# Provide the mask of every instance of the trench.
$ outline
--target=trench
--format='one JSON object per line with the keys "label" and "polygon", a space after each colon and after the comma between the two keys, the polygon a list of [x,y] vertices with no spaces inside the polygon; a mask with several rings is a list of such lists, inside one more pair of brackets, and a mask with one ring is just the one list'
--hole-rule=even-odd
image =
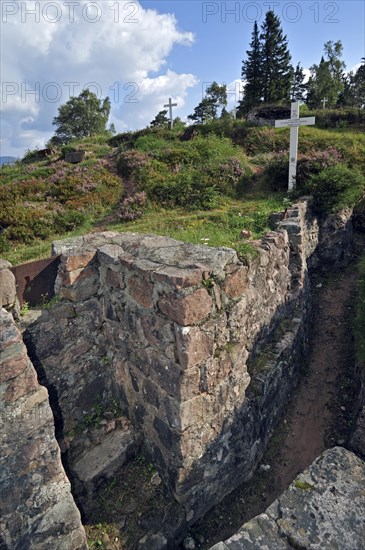
{"label": "trench", "polygon": [[355,259],[344,271],[326,277],[312,276],[313,298],[313,317],[311,331],[310,352],[297,388],[290,398],[284,414],[271,439],[258,469],[250,480],[242,484],[213,508],[191,528],[189,535],[193,540],[195,548],[207,549],[216,543],[230,537],[246,522],[262,512],[284,491],[297,475],[311,464],[325,449],[338,445],[345,446],[351,434],[352,423],[355,415],[354,406],[356,394],[354,379],[354,353],[353,322],[355,311],[357,279],[357,265]]}

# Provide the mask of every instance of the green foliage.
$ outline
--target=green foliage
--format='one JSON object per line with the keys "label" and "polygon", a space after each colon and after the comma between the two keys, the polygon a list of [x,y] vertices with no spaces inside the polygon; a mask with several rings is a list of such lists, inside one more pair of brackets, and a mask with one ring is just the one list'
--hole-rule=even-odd
{"label": "green foliage", "polygon": [[356,344],[356,348],[358,360],[365,364],[365,255],[361,260],[359,266],[359,272],[358,293],[356,309],[355,328]]}
{"label": "green foliage", "polygon": [[316,119],[315,123],[317,128],[345,128],[354,125],[360,125],[365,123],[365,111],[354,108],[348,107],[347,108],[335,109],[325,109],[321,108],[308,111],[305,116],[315,116]]}
{"label": "green foliage", "polygon": [[182,207],[190,209],[210,209],[216,207],[219,201],[219,190],[213,185],[207,185],[198,171],[193,170],[186,170],[178,174],[175,178],[171,178],[159,183],[155,183],[149,190],[149,195],[152,200],[166,207]]}
{"label": "green foliage", "polygon": [[161,110],[156,116],[152,122],[151,120],[150,126],[153,127],[164,127],[168,126],[169,122],[169,118],[166,116],[168,111],[166,110]]}
{"label": "green foliage", "polygon": [[[166,235],[181,241],[194,243],[203,246],[223,246],[235,249],[239,255],[245,258],[252,258],[255,254],[255,247],[239,236],[242,230],[250,230],[253,239],[257,239],[270,229],[268,220],[272,213],[282,209],[283,205],[281,195],[274,197],[266,197],[262,199],[239,201],[220,197],[219,207],[209,211],[175,208],[164,209],[160,207],[151,207],[144,217],[135,221],[127,223],[122,226],[123,231],[133,231]],[[118,230],[121,226],[114,226],[113,229]]]}
{"label": "green foliage", "polygon": [[25,301],[20,309],[20,314],[23,318],[30,310],[30,306],[29,303]]}
{"label": "green foliage", "polygon": [[227,89],[225,84],[221,85],[214,81],[206,90],[206,95],[194,110],[194,113],[188,116],[189,119],[201,124],[217,118],[219,109],[224,109],[227,105]]}
{"label": "green foliage", "polygon": [[1,206],[0,213],[1,247],[5,252],[10,247],[10,243],[31,243],[36,239],[46,239],[55,234],[73,230],[117,203],[123,190],[120,179],[109,171],[105,165],[105,161],[94,158],[77,165],[68,164],[63,161],[42,161],[37,163],[15,166],[12,171],[0,172],[0,200]]}
{"label": "green foliage", "polygon": [[143,152],[135,150],[130,150],[123,152],[119,155],[117,164],[118,172],[120,175],[127,179],[132,178],[137,183],[143,182],[143,177],[145,173],[144,168],[148,165],[149,161],[149,155]]}
{"label": "green foliage", "polygon": [[263,77],[262,70],[262,62],[261,47],[257,22],[255,20],[250,47],[251,49],[246,51],[247,59],[242,61],[242,70],[241,72],[242,80],[246,82],[243,99],[240,103],[238,111],[238,117],[246,114],[262,100],[262,81]]}
{"label": "green foliage", "polygon": [[106,132],[106,125],[109,117],[111,104],[108,97],[102,101],[94,93],[87,89],[82,92],[78,97],[72,97],[64,104],[60,106],[58,116],[54,118],[53,123],[57,128],[54,136],[51,141],[56,144],[61,144],[66,143],[75,138],[81,138],[95,134]]}
{"label": "green foliage", "polygon": [[51,298],[49,298],[48,294],[42,294],[42,301],[41,305],[43,309],[47,310],[51,310],[56,304],[60,302],[61,298],[58,296],[54,296]]}
{"label": "green foliage", "polygon": [[289,146],[289,133],[278,132],[275,128],[266,126],[267,127],[255,127],[247,129],[246,136],[243,141],[243,146],[248,155],[252,156],[263,153],[277,152],[284,149],[286,150]]}
{"label": "green foliage", "polygon": [[311,176],[308,183],[308,187],[313,197],[313,205],[319,213],[331,213],[336,212],[343,208],[355,205],[365,193],[365,181],[364,177],[358,170],[349,168],[343,164],[326,168],[316,175]]}
{"label": "green foliage", "polygon": [[333,107],[337,105],[340,95],[344,89],[344,85],[343,72],[345,68],[345,64],[341,59],[343,47],[341,41],[334,42],[330,40],[324,44],[325,57],[322,56],[319,65],[314,64],[310,69],[311,75],[307,85],[308,92],[306,101],[311,108],[319,108],[322,104],[322,100],[326,98],[328,107]]}
{"label": "green foliage", "polygon": [[[290,98],[290,92],[292,87],[293,69],[290,63],[291,57],[288,48],[287,39],[281,28],[280,21],[273,11],[267,11],[260,35],[255,21],[250,45],[251,49],[246,52],[247,58],[242,65],[242,79],[245,83],[243,99],[240,103],[238,114],[240,116],[246,115],[252,108],[262,103],[279,102],[277,103],[287,102]],[[296,82],[298,82],[299,72],[297,72]]]}
{"label": "green foliage", "polygon": [[[320,173],[323,169],[338,164],[343,160],[341,153],[336,149],[331,147],[323,151],[309,151],[305,154],[298,155],[296,186],[295,192],[299,195],[307,194],[311,194],[311,186],[307,185],[311,176]],[[288,153],[285,151],[281,151],[272,155],[263,172],[263,176],[273,191],[286,191],[288,184]]]}
{"label": "green foliage", "polygon": [[[122,404],[115,399],[111,401],[107,402],[102,402],[102,398],[97,398],[94,403],[94,404],[90,413],[84,415],[82,419],[76,426],[73,431],[73,435],[79,435],[85,431],[91,428],[99,428],[101,421],[105,418],[108,412],[113,418],[116,418],[123,415],[124,408]],[[104,367],[107,365],[103,365]]]}
{"label": "green foliage", "polygon": [[285,102],[289,100],[293,73],[293,69],[290,63],[291,57],[288,48],[287,39],[281,28],[280,21],[273,11],[267,11],[261,33],[260,38],[262,42],[262,94],[264,102]]}
{"label": "green foliage", "polygon": [[311,484],[307,482],[300,480],[297,479],[295,482],[295,487],[302,490],[309,490],[314,489],[314,486]]}
{"label": "green foliage", "polygon": [[237,192],[242,177],[251,173],[248,161],[238,148],[233,145],[231,140],[211,134],[205,137],[199,136],[189,141],[182,141],[175,139],[164,140],[160,135],[150,134],[138,137],[134,143],[135,149],[120,152],[118,160],[118,170],[122,176],[129,179],[136,185],[138,190],[146,192],[150,200],[166,207],[182,207],[191,209],[214,208],[218,203],[220,194],[234,196]]}
{"label": "green foliage", "polygon": [[291,92],[291,101],[304,101],[304,95],[306,91],[306,86],[304,82],[305,77],[303,69],[300,65],[300,63],[298,63],[295,69],[293,76]]}
{"label": "green foliage", "polygon": [[132,196],[126,197],[121,200],[120,207],[119,218],[124,221],[134,220],[141,217],[145,208],[147,201],[147,197],[144,191],[140,193],[136,193]]}

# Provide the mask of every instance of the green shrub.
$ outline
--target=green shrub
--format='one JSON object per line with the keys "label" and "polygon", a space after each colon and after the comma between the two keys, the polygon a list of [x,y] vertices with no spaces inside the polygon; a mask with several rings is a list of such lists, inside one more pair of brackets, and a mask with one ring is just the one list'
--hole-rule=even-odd
{"label": "green shrub", "polygon": [[143,170],[148,164],[150,160],[149,155],[144,152],[135,150],[131,150],[127,151],[121,153],[118,158],[117,165],[118,173],[122,176],[126,178],[132,178],[137,182],[139,182],[144,173]]}
{"label": "green shrub", "polygon": [[236,196],[240,185],[244,178],[251,177],[253,172],[249,167],[242,164],[239,159],[235,157],[231,157],[217,166],[211,168],[208,172],[212,182],[217,186],[221,194],[229,196]]}
{"label": "green shrub", "polygon": [[4,234],[0,234],[0,257],[11,249],[11,244]]}
{"label": "green shrub", "polygon": [[316,116],[316,124],[317,128],[345,128],[352,125],[357,125],[364,124],[365,120],[365,114],[362,110],[355,108],[345,108],[341,109],[323,109],[311,110],[306,113],[306,116]]}
{"label": "green shrub", "polygon": [[211,209],[218,205],[220,193],[214,185],[208,185],[201,178],[200,174],[195,171],[186,171],[179,174],[174,178],[171,178],[153,186],[149,191],[149,195],[152,200],[166,207],[182,207],[193,210],[198,209]]}
{"label": "green shrub", "polygon": [[349,168],[343,164],[326,168],[319,173],[310,177],[308,183],[308,187],[313,197],[313,205],[319,213],[330,213],[336,212],[343,208],[354,206],[361,198],[364,194],[365,190],[365,182],[364,177],[358,170]]}
{"label": "green shrub", "polygon": [[280,151],[289,149],[289,133],[284,130],[284,133],[281,129],[277,129],[267,126],[262,127],[252,127],[247,129],[246,135],[242,142],[242,145],[248,155],[255,155],[265,153],[279,152]]}
{"label": "green shrub", "polygon": [[134,143],[134,149],[147,153],[153,152],[154,155],[167,148],[168,142],[157,134],[149,134],[138,137]]}
{"label": "green shrub", "polygon": [[[298,155],[296,182],[296,188],[295,193],[301,195],[311,193],[311,188],[307,186],[310,176],[317,174],[322,170],[328,167],[338,165],[343,159],[341,153],[333,147],[330,147],[323,151],[310,151],[305,154]],[[273,154],[264,170],[264,177],[273,191],[286,191],[288,183],[288,152],[284,151]]]}
{"label": "green shrub", "polygon": [[55,232],[59,232],[59,233],[71,231],[80,226],[86,221],[87,217],[85,213],[75,210],[70,210],[66,211],[57,213],[54,219],[54,228]]}

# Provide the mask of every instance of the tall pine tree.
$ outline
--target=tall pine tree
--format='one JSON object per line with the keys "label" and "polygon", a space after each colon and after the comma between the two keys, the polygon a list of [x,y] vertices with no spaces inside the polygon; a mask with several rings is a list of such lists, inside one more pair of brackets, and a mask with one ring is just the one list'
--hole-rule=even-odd
{"label": "tall pine tree", "polygon": [[306,91],[306,85],[304,84],[304,80],[305,76],[302,68],[299,63],[298,63],[294,72],[292,83],[291,94],[291,101],[304,101],[304,94]]}
{"label": "tall pine tree", "polygon": [[261,56],[261,47],[257,22],[255,20],[252,36],[252,40],[250,44],[251,49],[246,51],[247,56],[247,60],[243,60],[242,65],[242,70],[241,74],[243,83],[245,82],[243,99],[240,102],[237,115],[240,116],[247,114],[252,108],[261,103],[262,99],[262,79]]}
{"label": "tall pine tree", "polygon": [[292,83],[293,71],[291,64],[291,56],[288,49],[287,38],[282,31],[279,18],[275,15],[273,11],[268,11],[262,25],[260,38],[262,45],[261,60],[263,101],[266,103],[280,103],[289,102]]}
{"label": "tall pine tree", "polygon": [[[281,28],[279,18],[271,11],[267,11],[260,35],[256,21],[255,21],[249,50],[246,51],[247,59],[242,62],[242,80],[244,84],[244,90],[243,97],[239,104],[238,116],[246,115],[252,108],[263,103],[284,103],[290,101],[293,84],[293,78],[294,72],[290,62],[291,58],[288,48],[287,39]],[[300,94],[302,82],[300,70],[296,76],[299,87],[296,93]]]}

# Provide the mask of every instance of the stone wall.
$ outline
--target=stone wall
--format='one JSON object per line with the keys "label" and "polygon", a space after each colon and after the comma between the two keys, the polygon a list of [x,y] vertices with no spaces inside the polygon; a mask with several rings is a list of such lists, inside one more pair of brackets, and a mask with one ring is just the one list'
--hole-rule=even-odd
{"label": "stone wall", "polygon": [[66,550],[87,549],[86,539],[79,512],[72,497],[70,483],[62,466],[59,447],[54,436],[54,420],[48,400],[48,391],[39,385],[34,367],[30,361],[20,333],[15,324],[11,314],[1,308],[0,313],[0,452],[1,458],[0,481],[0,544],[1,548],[22,549],[51,549]]}
{"label": "stone wall", "polygon": [[347,232],[348,222],[338,223],[338,232],[325,230],[326,221],[318,221],[311,214],[305,201],[287,210],[285,218],[278,221],[276,229],[255,243],[256,256],[248,262],[241,262],[233,250],[186,244],[167,238],[148,235],[106,233],[92,235],[54,243],[54,253],[62,256],[55,290],[63,300],[49,314],[44,314],[25,332],[28,346],[41,376],[54,398],[53,410],[59,415],[61,436],[75,427],[85,413],[93,409],[95,398],[121,400],[129,419],[143,431],[146,449],[177,501],[185,507],[187,522],[192,523],[238,484],[250,476],[261,457],[269,437],[296,382],[306,351],[308,322],[311,306],[308,267],[318,265],[318,255],[327,254],[330,245],[320,247],[324,238],[334,243],[332,258],[337,257],[335,267],[346,261],[338,235]]}

